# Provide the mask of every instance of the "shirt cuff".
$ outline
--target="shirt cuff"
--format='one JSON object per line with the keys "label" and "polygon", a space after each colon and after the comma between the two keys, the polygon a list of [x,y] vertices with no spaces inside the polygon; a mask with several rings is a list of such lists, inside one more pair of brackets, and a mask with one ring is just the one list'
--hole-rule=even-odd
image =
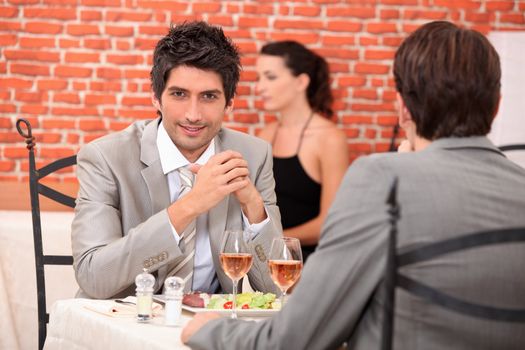
{"label": "shirt cuff", "polygon": [[248,240],[254,239],[263,229],[270,221],[270,217],[267,211],[265,206],[264,208],[267,218],[261,222],[250,224],[248,219],[242,211],[242,215],[244,227],[245,235],[245,239]]}
{"label": "shirt cuff", "polygon": [[179,246],[179,243],[181,239],[181,238],[176,230],[169,220],[168,219],[169,225],[170,225],[173,236],[175,238],[177,246],[178,244]]}

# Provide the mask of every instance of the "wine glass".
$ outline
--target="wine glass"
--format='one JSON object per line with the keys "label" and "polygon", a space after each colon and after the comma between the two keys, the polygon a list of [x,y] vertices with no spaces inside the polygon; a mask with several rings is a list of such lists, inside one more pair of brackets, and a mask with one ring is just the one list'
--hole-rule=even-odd
{"label": "wine glass", "polygon": [[241,230],[229,230],[224,233],[222,240],[220,254],[220,260],[223,271],[232,280],[233,286],[233,290],[232,311],[231,318],[237,318],[236,305],[237,288],[239,280],[244,277],[251,267],[253,257],[247,244],[244,239],[244,232]]}
{"label": "wine glass", "polygon": [[279,287],[282,292],[280,299],[282,308],[287,290],[298,281],[301,274],[303,263],[300,242],[297,238],[285,237],[281,237],[279,238],[274,238],[271,246],[269,258],[269,268],[272,280]]}

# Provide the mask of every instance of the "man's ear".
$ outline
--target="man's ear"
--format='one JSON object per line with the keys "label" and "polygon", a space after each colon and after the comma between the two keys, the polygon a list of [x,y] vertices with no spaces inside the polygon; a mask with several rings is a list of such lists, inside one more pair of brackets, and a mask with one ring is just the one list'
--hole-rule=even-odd
{"label": "man's ear", "polygon": [[157,111],[160,111],[161,109],[161,105],[160,101],[156,98],[155,94],[152,90],[151,94],[151,98],[153,106],[155,107]]}
{"label": "man's ear", "polygon": [[398,104],[399,112],[398,111],[399,125],[403,128],[405,128],[409,122],[412,122],[412,117],[406,106],[402,97],[399,92],[396,92],[396,99]]}
{"label": "man's ear", "polygon": [[234,104],[234,98],[231,98],[229,102],[226,105],[225,110],[225,114],[228,114],[232,112]]}

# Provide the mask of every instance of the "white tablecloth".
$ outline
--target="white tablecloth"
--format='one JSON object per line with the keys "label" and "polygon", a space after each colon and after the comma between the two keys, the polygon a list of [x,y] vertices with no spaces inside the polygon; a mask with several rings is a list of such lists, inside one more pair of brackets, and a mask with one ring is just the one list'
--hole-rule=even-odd
{"label": "white tablecloth", "polygon": [[157,350],[166,349],[174,350],[190,349],[181,343],[180,336],[182,327],[191,319],[191,315],[184,312],[179,326],[165,326],[163,314],[153,318],[149,323],[138,323],[133,316],[129,317],[113,317],[87,309],[86,305],[95,308],[109,302],[105,300],[72,299],[57,301],[52,307],[45,346],[44,350],[109,349],[124,349],[128,350],[139,349]]}
{"label": "white tablecloth", "polygon": [[[31,212],[27,211],[0,211],[0,316],[0,349],[19,350],[27,350],[38,349],[38,324],[36,290],[36,284]],[[71,255],[70,227],[73,216],[73,212],[42,212],[41,215],[45,254]],[[48,309],[57,299],[66,299],[74,297],[78,287],[74,277],[72,266],[47,266],[46,271],[46,289]]]}

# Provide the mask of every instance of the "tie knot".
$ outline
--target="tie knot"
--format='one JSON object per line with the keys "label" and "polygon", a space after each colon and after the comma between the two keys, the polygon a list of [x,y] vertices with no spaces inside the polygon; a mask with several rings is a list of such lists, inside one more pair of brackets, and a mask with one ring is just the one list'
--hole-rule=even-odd
{"label": "tie knot", "polygon": [[178,169],[179,175],[181,182],[181,187],[187,187],[191,188],[193,185],[194,179],[194,175],[192,171],[184,167],[182,167]]}

